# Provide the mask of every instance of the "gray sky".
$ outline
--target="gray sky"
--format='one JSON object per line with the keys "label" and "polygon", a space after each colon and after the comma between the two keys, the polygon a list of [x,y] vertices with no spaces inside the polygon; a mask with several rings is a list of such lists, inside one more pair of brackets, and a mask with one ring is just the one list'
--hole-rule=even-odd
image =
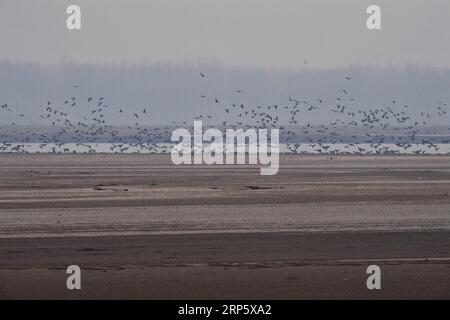
{"label": "gray sky", "polygon": [[[208,0],[0,0],[0,59],[4,60],[52,63],[58,63],[62,61],[130,63],[195,63],[214,62],[237,66],[252,66],[276,69],[305,69],[304,60],[309,61],[307,68],[328,68],[356,64],[409,63],[450,68],[450,1],[444,0]],[[70,3],[80,5],[82,9],[82,31],[69,31],[65,28],[66,8]],[[366,7],[371,4],[381,5],[383,31],[366,30]]]}

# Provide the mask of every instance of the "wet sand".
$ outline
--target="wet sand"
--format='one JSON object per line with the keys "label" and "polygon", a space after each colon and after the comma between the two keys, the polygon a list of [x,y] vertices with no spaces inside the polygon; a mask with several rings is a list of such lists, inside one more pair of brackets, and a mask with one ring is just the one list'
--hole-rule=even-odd
{"label": "wet sand", "polygon": [[[450,156],[283,156],[277,176],[260,176],[258,166],[173,166],[168,156],[158,155],[4,155],[0,156],[0,298],[92,298],[211,299],[384,298],[450,298]],[[77,263],[82,269],[82,291],[67,291],[65,267]],[[366,287],[366,266],[377,263],[382,268],[382,291],[369,291]]]}

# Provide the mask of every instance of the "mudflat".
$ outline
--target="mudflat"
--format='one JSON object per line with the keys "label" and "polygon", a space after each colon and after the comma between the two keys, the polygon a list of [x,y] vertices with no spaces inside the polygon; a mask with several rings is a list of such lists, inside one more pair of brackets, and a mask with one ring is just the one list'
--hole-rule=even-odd
{"label": "mudflat", "polygon": [[[0,159],[0,298],[86,298],[216,299],[389,298],[450,298],[450,156],[281,156],[279,173],[274,176],[260,176],[258,166],[174,166],[168,155],[95,155],[1,154]],[[67,291],[65,267],[78,264],[82,270],[82,291]],[[382,290],[371,291],[366,288],[366,267],[377,263],[382,269]]]}

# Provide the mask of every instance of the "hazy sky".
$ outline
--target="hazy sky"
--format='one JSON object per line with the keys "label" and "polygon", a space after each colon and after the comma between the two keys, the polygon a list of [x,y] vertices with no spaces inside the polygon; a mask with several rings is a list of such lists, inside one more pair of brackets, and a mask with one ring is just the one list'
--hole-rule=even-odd
{"label": "hazy sky", "polygon": [[[0,0],[0,59],[5,60],[56,63],[66,60],[79,62],[148,63],[161,62],[184,63],[220,62],[226,65],[247,66],[281,69],[300,69],[305,67],[304,60],[308,61],[308,68],[325,68],[355,64],[412,63],[450,68],[450,0],[221,0]],[[78,4],[82,10],[82,31],[68,31],[65,27],[66,9],[69,4]],[[371,4],[381,5],[383,31],[369,31],[366,27],[366,7]]]}

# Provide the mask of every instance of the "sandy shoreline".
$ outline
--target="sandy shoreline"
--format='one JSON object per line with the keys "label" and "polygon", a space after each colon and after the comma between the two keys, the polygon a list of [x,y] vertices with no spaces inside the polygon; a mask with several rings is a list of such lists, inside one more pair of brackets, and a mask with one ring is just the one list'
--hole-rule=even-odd
{"label": "sandy shoreline", "polygon": [[[450,156],[282,156],[279,175],[261,177],[257,166],[173,166],[168,156],[158,155],[20,155],[4,154],[0,159],[0,298],[148,298],[157,299],[222,298],[251,299],[338,298],[450,298]],[[382,265],[385,274],[383,290],[375,293],[365,289],[365,267],[373,263]],[[65,266],[78,263],[83,269],[84,289],[76,293],[65,290]]]}

